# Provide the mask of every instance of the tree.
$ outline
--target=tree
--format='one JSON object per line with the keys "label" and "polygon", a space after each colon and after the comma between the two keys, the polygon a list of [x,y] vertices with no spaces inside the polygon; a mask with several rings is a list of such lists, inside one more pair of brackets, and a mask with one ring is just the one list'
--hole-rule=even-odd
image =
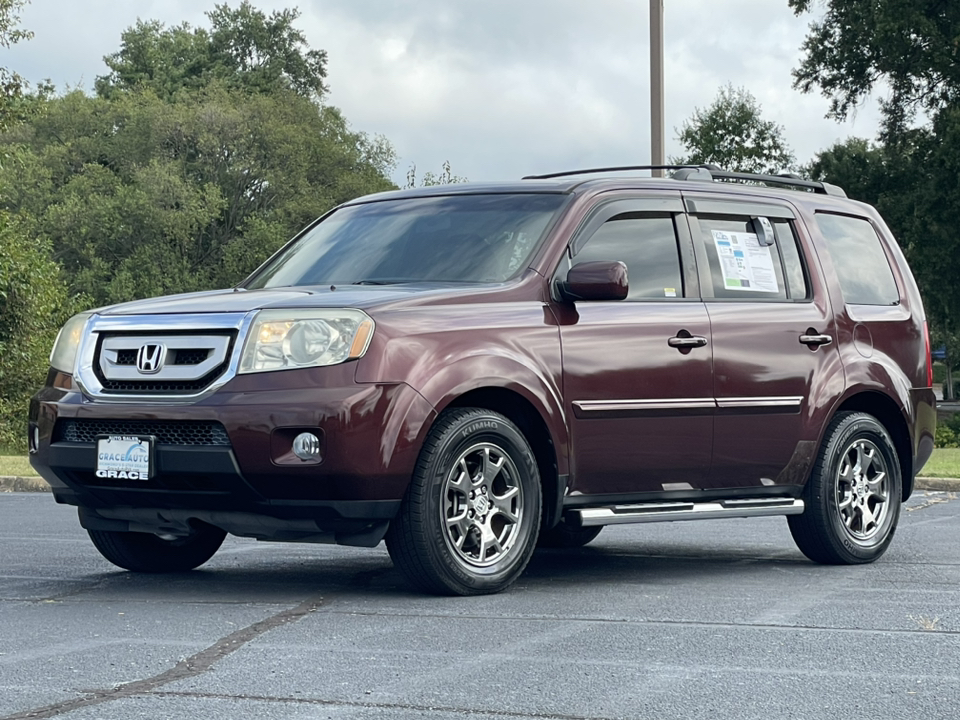
{"label": "tree", "polygon": [[731,171],[773,174],[783,172],[793,166],[795,159],[783,136],[783,128],[775,123],[761,119],[761,106],[749,91],[728,85],[721,88],[715,101],[706,109],[696,108],[691,119],[684,122],[677,136],[688,152],[687,156],[670,159],[675,164],[714,164]]}
{"label": "tree", "polygon": [[[42,383],[47,367],[46,357],[69,305],[59,267],[50,258],[49,244],[32,234],[24,221],[0,210],[0,446],[21,448],[25,446],[27,412],[29,397]],[[9,131],[26,117],[24,91],[25,84],[19,74],[0,67],[0,133]],[[0,46],[7,47],[32,35],[17,27],[22,0],[0,0]],[[9,161],[14,153],[7,148],[1,157]],[[5,169],[17,163],[4,162]]]}
{"label": "tree", "polygon": [[[884,217],[907,255],[921,291],[934,344],[945,348],[948,373],[960,363],[960,267],[955,260],[960,254],[960,241],[955,230],[960,220],[960,202],[957,197],[955,181],[945,183],[943,178],[960,177],[960,113],[943,111],[939,115],[935,127],[915,130],[901,136],[897,143],[871,143],[862,139],[850,139],[821,152],[806,170],[812,179],[825,180],[843,187],[849,196],[874,205]],[[952,382],[945,387],[945,397],[952,398]]]}
{"label": "tree", "polygon": [[[829,115],[842,120],[882,81],[890,88],[889,98],[881,103],[887,132],[895,135],[913,120],[918,109],[933,113],[960,100],[960,65],[957,58],[958,39],[960,35],[960,4],[941,0],[825,0],[826,11],[822,19],[811,24],[810,31],[801,48],[804,54],[800,65],[794,72],[795,86],[805,92],[818,88],[830,101]],[[797,15],[809,12],[814,4],[812,0],[787,0]]]}
{"label": "tree", "polygon": [[122,34],[122,45],[119,51],[103,58],[112,72],[96,79],[96,92],[105,98],[118,92],[149,89],[162,99],[184,90],[198,90],[217,80],[227,87],[254,92],[271,93],[279,88],[288,89],[303,97],[318,100],[326,91],[326,52],[308,48],[305,36],[293,24],[300,14],[295,8],[275,11],[268,16],[245,0],[235,10],[224,4],[207,13],[211,28],[192,28],[186,23],[168,29],[156,21],[139,22]]}
{"label": "tree", "polygon": [[[0,67],[0,133],[23,119],[23,97],[25,82],[20,75],[4,67]],[[27,0],[0,0],[0,47],[8,48],[19,41],[31,38],[33,33],[17,27],[19,20],[19,12]],[[0,161],[6,156],[0,155]]]}
{"label": "tree", "polygon": [[[815,177],[837,183],[878,207],[904,248],[921,289],[934,341],[947,347],[947,368],[954,369],[960,359],[960,264],[960,242],[955,231],[960,223],[960,200],[956,191],[960,168],[960,63],[956,60],[960,30],[960,5],[939,0],[827,0],[824,18],[812,24],[802,48],[804,55],[794,74],[795,86],[807,93],[818,87],[830,103],[828,115],[843,120],[881,82],[890,88],[888,99],[880,100],[883,122],[878,144],[836,146],[818,156],[811,169]],[[797,15],[810,11],[813,4],[810,0],[788,0]]]}
{"label": "tree", "polygon": [[0,446],[25,448],[27,414],[29,398],[42,384],[48,368],[47,358],[59,328],[69,315],[72,306],[57,263],[50,259],[49,243],[33,234],[19,221],[0,211]]}
{"label": "tree", "polygon": [[46,101],[46,113],[8,135],[7,141],[23,148],[23,162],[0,173],[0,200],[9,211],[36,217],[39,232],[52,240],[55,257],[65,268],[72,292],[85,293],[98,303],[112,303],[143,297],[234,285],[302,227],[334,206],[360,195],[394,188],[387,175],[395,160],[387,141],[351,131],[345,119],[334,107],[320,107],[289,90],[253,95],[214,83],[202,90],[163,100],[148,90],[125,91],[106,98],[89,97],[78,91]]}

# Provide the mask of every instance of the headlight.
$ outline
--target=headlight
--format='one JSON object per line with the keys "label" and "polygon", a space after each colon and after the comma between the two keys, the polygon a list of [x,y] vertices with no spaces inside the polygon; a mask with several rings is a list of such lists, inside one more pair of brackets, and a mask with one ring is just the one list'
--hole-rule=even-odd
{"label": "headlight", "polygon": [[333,365],[362,356],[368,347],[374,328],[373,320],[362,311],[350,309],[318,309],[314,310],[261,310],[251,326],[245,342],[238,373],[250,373],[308,367]]}
{"label": "headlight", "polygon": [[81,313],[68,320],[59,332],[54,344],[50,357],[50,365],[56,369],[70,374],[74,373],[77,353],[80,341],[82,337],[86,323],[91,313]]}

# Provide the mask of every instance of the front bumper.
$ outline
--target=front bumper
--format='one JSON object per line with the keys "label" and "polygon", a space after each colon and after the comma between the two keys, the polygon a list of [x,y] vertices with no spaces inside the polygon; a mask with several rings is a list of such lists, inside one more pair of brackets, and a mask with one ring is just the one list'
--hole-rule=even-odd
{"label": "front bumper", "polygon": [[[414,469],[421,439],[436,412],[417,392],[405,384],[363,384],[354,382],[354,363],[339,366],[237,376],[212,395],[192,405],[139,405],[90,402],[68,377],[51,372],[47,385],[31,402],[30,421],[38,439],[30,463],[50,483],[57,501],[82,507],[81,519],[88,528],[121,529],[115,522],[128,523],[125,529],[172,526],[191,518],[218,525],[233,533],[269,539],[312,540],[367,532],[372,525],[383,526],[395,515]],[[97,478],[95,474],[96,444],[88,437],[66,436],[63,430],[69,420],[87,424],[93,421],[185,423],[212,422],[221,424],[230,442],[217,445],[157,443],[154,476],[146,481]],[[302,462],[290,453],[293,436],[307,430],[322,438],[321,462]]]}

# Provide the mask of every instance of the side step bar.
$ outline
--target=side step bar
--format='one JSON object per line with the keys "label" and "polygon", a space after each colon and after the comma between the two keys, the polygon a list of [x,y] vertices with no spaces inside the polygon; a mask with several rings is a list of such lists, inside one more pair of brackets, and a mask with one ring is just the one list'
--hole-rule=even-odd
{"label": "side step bar", "polygon": [[789,498],[758,498],[714,501],[710,502],[675,502],[622,505],[608,507],[588,508],[572,511],[572,515],[577,518],[583,527],[633,523],[665,522],[687,520],[737,518],[801,514],[804,510],[804,500]]}

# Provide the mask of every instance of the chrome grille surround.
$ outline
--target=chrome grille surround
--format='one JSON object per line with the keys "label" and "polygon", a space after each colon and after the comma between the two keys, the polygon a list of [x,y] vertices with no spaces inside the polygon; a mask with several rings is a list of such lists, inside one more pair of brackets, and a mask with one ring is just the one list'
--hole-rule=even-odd
{"label": "chrome grille surround", "polygon": [[[246,313],[216,313],[136,315],[93,315],[87,322],[78,352],[75,379],[84,394],[98,402],[119,404],[150,403],[174,405],[192,404],[213,393],[236,375],[244,341],[257,310]],[[120,352],[141,347],[146,340],[168,342],[174,350],[194,351],[198,349],[212,350],[207,358],[199,364],[179,364],[173,361],[156,374],[143,375],[133,366],[121,361]],[[100,378],[112,383],[151,381],[178,383],[197,381],[223,365],[223,371],[202,388],[183,392],[151,392],[111,391]],[[229,351],[230,335],[235,334],[233,349]],[[100,352],[101,357],[97,358],[98,346],[102,346]],[[201,342],[191,344],[195,338]]]}

